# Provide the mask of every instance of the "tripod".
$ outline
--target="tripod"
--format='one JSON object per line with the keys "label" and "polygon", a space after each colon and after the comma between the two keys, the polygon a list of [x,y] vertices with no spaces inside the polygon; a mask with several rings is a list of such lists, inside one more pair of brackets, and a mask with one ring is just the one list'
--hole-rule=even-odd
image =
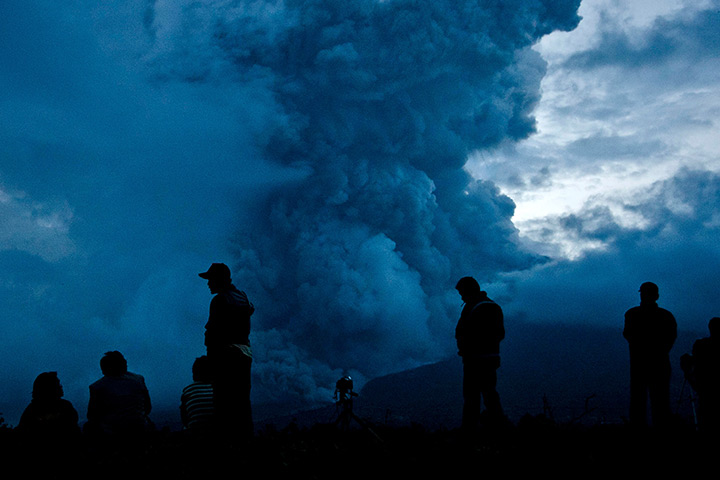
{"label": "tripod", "polygon": [[336,426],[340,426],[344,430],[348,430],[350,425],[351,420],[355,420],[359,425],[364,426],[362,421],[353,411],[353,397],[357,396],[357,393],[350,391],[336,391],[336,411],[339,411],[338,416],[335,422]]}
{"label": "tripod", "polygon": [[335,425],[340,427],[342,431],[349,431],[351,420],[354,420],[364,429],[373,435],[378,441],[382,441],[380,437],[372,430],[368,424],[353,412],[353,400],[358,394],[352,391],[351,386],[343,384],[339,380],[338,387],[335,392],[336,408],[339,412],[337,419],[335,421]]}

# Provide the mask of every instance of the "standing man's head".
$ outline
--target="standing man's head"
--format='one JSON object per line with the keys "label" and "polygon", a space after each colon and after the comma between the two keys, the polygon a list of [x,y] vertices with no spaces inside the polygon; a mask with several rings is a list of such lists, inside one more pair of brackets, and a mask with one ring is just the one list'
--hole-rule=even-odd
{"label": "standing man's head", "polygon": [[651,303],[657,301],[659,297],[659,290],[657,285],[651,282],[646,282],[641,285],[639,290],[641,299],[641,303]]}
{"label": "standing man's head", "polygon": [[455,287],[464,302],[466,303],[470,300],[479,296],[480,296],[481,292],[480,287],[477,281],[472,277],[462,277],[457,283]]}
{"label": "standing man's head", "polygon": [[199,274],[200,277],[208,280],[208,286],[212,294],[220,292],[228,288],[231,284],[231,273],[229,267],[222,263],[213,263],[207,271]]}
{"label": "standing man's head", "polygon": [[119,376],[127,373],[127,362],[123,355],[118,351],[112,351],[104,354],[100,361],[100,365],[103,375],[112,376]]}

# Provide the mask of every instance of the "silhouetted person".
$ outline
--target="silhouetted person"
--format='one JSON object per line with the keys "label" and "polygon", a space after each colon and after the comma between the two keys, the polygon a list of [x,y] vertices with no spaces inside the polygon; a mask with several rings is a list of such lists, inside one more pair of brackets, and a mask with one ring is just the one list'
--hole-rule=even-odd
{"label": "silhouetted person", "polygon": [[54,478],[59,471],[69,471],[70,465],[77,461],[77,450],[80,446],[80,429],[78,425],[78,414],[71,402],[62,398],[64,394],[62,386],[55,372],[44,372],[37,376],[33,384],[32,400],[23,412],[16,430],[19,434],[17,446],[21,448],[14,451],[8,459],[16,465],[23,465],[22,475],[31,478]]}
{"label": "silhouetted person", "polygon": [[86,432],[93,435],[99,435],[107,438],[118,437],[136,436],[145,433],[150,427],[148,416],[151,410],[150,397],[143,376],[127,371],[127,362],[121,353],[117,351],[106,352],[100,361],[103,377],[89,386],[90,394],[87,413],[88,422],[85,427]]}
{"label": "silhouetted person", "polygon": [[56,372],[44,372],[37,376],[33,384],[32,399],[21,416],[17,429],[25,436],[29,438],[42,439],[64,442],[74,438],[80,431],[78,424],[78,414],[71,402],[62,398],[64,394],[62,386]]}
{"label": "silhouetted person", "polygon": [[686,377],[692,388],[698,393],[698,425],[701,431],[708,431],[717,432],[720,426],[720,317],[715,317],[710,320],[708,325],[710,336],[694,342],[691,356],[685,354],[681,360],[681,364]]}
{"label": "silhouetted person", "polygon": [[232,283],[230,270],[224,263],[213,263],[207,271],[198,275],[207,280],[210,291],[214,296],[210,303],[209,318],[205,328],[205,343],[207,350],[207,355],[211,361],[217,425],[223,435],[236,438],[250,438],[253,433],[253,428],[250,399],[252,354],[249,341],[251,316],[254,310],[245,293],[237,289]]}
{"label": "silhouetted person", "polygon": [[503,314],[501,307],[491,300],[472,277],[463,277],[458,281],[456,288],[465,304],[456,328],[455,336],[457,341],[458,353],[463,359],[463,392],[464,402],[462,420],[463,430],[470,434],[478,425],[481,417],[481,400],[484,400],[486,411],[485,415],[492,424],[504,419],[499,395],[496,389],[497,379],[497,370],[500,365],[500,343],[505,337]]}
{"label": "silhouetted person", "polygon": [[668,311],[658,306],[659,290],[655,283],[647,282],[640,286],[640,305],[629,309],[625,314],[625,321],[623,335],[628,342],[630,357],[630,423],[635,426],[647,426],[647,405],[649,396],[651,407],[653,426],[666,426],[670,418],[670,409],[669,392],[671,373],[669,353],[677,337],[677,325],[674,316]]}
{"label": "silhouetted person", "polygon": [[193,378],[193,382],[185,387],[182,392],[180,409],[181,413],[181,418],[184,428],[190,431],[202,433],[210,431],[213,426],[214,418],[214,401],[211,370],[208,356],[201,356],[195,360],[192,368]]}

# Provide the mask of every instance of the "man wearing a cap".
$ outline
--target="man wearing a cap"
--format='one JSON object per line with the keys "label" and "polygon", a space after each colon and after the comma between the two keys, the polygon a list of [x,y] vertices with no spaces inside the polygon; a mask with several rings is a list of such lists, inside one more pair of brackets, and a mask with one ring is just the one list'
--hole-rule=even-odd
{"label": "man wearing a cap", "polygon": [[647,402],[649,397],[651,408],[653,426],[666,426],[670,416],[670,405],[669,394],[671,371],[669,353],[677,337],[677,325],[674,317],[668,310],[658,307],[659,289],[654,283],[646,282],[640,286],[640,305],[626,311],[623,335],[628,342],[630,354],[630,422],[636,426],[645,426],[647,422]]}
{"label": "man wearing a cap", "polygon": [[198,275],[207,280],[210,292],[215,295],[211,301],[208,321],[205,327],[205,344],[213,372],[213,386],[215,401],[215,412],[217,425],[223,433],[244,436],[251,436],[253,431],[250,398],[251,381],[250,377],[252,358],[249,339],[250,329],[250,318],[254,310],[245,293],[239,290],[232,284],[230,270],[224,263],[213,263],[207,271]]}

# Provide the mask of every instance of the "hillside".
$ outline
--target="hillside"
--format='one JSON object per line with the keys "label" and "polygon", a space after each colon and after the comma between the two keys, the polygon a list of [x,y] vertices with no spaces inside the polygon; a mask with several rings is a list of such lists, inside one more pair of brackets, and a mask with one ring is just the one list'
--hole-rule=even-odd
{"label": "hillside", "polygon": [[[502,365],[498,372],[498,387],[507,416],[515,423],[526,413],[533,415],[545,413],[559,422],[580,421],[585,424],[621,424],[627,412],[629,382],[627,345],[620,332],[614,328],[583,326],[523,324],[510,326],[502,346]],[[462,404],[462,363],[458,356],[437,363],[371,380],[362,389],[356,402],[358,413],[379,422],[398,424],[418,423],[433,428],[452,428],[458,425]],[[676,413],[685,417],[691,416],[688,387],[683,385],[683,378],[679,366],[679,357],[690,350],[693,341],[701,335],[696,333],[680,332],[671,356],[673,367],[671,397]]]}
{"label": "hillside", "polygon": [[[507,338],[502,344],[502,365],[498,373],[498,387],[506,414],[516,424],[525,414],[536,415],[544,413],[560,423],[579,422],[585,425],[622,424],[627,413],[629,386],[627,345],[619,329],[606,327],[526,324],[507,325]],[[442,361],[372,379],[360,389],[353,405],[354,413],[374,424],[402,427],[417,424],[429,429],[453,429],[459,425],[462,402],[462,364],[459,357],[453,356]],[[340,414],[329,398],[327,406],[311,409],[296,405],[253,405],[257,430],[269,425],[281,429],[292,423],[304,427],[334,422]],[[679,356],[690,351],[693,342],[703,334],[681,331],[671,354],[673,365],[671,397],[675,411],[687,421],[692,415],[688,387],[683,385],[683,378],[679,368]],[[153,415],[156,425],[180,429],[177,408],[164,412],[158,409]]]}

